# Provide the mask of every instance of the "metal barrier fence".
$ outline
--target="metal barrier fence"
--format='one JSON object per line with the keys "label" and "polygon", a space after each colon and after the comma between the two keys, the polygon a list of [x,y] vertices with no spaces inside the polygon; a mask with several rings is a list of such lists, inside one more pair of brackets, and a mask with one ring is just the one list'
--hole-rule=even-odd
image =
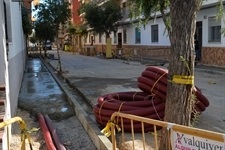
{"label": "metal barrier fence", "polygon": [[[121,118],[121,135],[122,139],[120,141],[124,146],[125,144],[125,133],[123,129],[123,120],[125,119],[129,119],[131,123],[131,143],[129,149],[142,149],[145,150],[150,148],[146,148],[146,133],[148,137],[149,136],[153,136],[154,144],[150,146],[154,147],[150,149],[153,149],[159,150],[159,144],[158,135],[157,127],[159,127],[166,128],[169,133],[169,149],[176,150],[225,150],[225,134],[196,128],[184,126],[157,120],[146,118],[128,114],[120,113],[121,112],[116,112],[112,114],[111,119],[111,134],[112,146],[113,150],[114,150],[118,149],[116,134],[116,129],[118,129],[118,125],[113,122]],[[137,121],[141,123],[141,126],[142,148],[140,148],[139,144],[139,148],[135,148],[135,135],[136,135],[132,129],[133,125],[134,127],[134,122],[138,122]],[[154,129],[153,134],[149,134],[144,132],[144,124],[149,124],[154,126]],[[119,149],[128,149],[128,148],[123,147]]]}

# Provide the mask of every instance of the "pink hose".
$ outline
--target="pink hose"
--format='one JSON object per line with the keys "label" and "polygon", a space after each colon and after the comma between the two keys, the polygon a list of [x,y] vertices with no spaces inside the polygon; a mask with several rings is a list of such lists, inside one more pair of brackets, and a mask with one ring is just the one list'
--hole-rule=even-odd
{"label": "pink hose", "polygon": [[52,138],[47,126],[44,118],[42,114],[40,113],[37,114],[39,122],[39,123],[43,133],[46,144],[48,150],[56,150],[56,148],[52,140]]}
{"label": "pink hose", "polygon": [[44,115],[45,121],[51,134],[52,138],[56,148],[58,149],[56,150],[66,150],[66,149],[61,142],[58,137],[55,129],[53,126],[52,122],[48,115]]}

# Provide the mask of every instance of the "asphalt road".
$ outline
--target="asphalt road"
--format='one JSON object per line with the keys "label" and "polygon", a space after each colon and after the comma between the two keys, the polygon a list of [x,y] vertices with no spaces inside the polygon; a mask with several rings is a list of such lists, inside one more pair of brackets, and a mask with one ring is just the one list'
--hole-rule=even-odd
{"label": "asphalt road", "polygon": [[[73,54],[69,52],[60,52],[61,61],[62,65],[63,75],[69,83],[80,91],[87,99],[91,105],[95,105],[97,102],[97,98],[102,95],[115,92],[128,91],[140,91],[137,86],[137,77],[139,77],[146,66],[137,62],[131,62],[128,64],[122,60],[116,59],[105,59],[97,57],[93,57],[76,54]],[[195,126],[204,129],[225,133],[225,74],[218,74],[215,72],[213,67],[202,67],[202,68],[198,66],[195,71],[195,84],[210,101],[210,106],[203,112]],[[56,68],[58,61],[49,59],[49,63]],[[55,59],[57,56],[56,52],[57,51],[53,50],[48,52],[54,55]]]}

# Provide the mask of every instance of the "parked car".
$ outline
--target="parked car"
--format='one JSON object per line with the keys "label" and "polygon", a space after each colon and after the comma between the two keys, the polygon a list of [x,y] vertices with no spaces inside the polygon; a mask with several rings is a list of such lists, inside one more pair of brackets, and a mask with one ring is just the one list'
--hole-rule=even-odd
{"label": "parked car", "polygon": [[52,50],[52,45],[51,41],[47,40],[44,44],[44,47],[43,48],[47,50]]}

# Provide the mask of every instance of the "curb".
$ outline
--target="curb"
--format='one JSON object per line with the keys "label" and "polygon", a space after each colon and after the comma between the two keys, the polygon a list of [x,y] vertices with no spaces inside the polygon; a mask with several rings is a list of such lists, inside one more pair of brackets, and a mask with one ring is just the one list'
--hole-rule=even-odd
{"label": "curb", "polygon": [[213,70],[203,69],[199,68],[195,68],[195,71],[200,72],[208,73],[211,74],[215,74],[225,76],[225,72]]}
{"label": "curb", "polygon": [[[93,121],[86,112],[86,111],[82,109],[82,107],[69,91],[65,88],[63,84],[58,78],[54,71],[55,68],[48,62],[47,62],[41,58],[40,58],[52,76],[61,88],[65,93],[70,104],[73,105],[76,116],[79,120],[85,130],[88,134],[91,139],[98,150],[112,150],[112,144],[110,140],[105,136],[102,134],[99,128],[96,124],[97,123]],[[87,100],[87,99],[83,94],[79,95]],[[82,93],[82,92],[77,89],[74,90],[77,90],[79,94]],[[65,79],[67,83],[68,81],[66,78],[62,77],[64,79]]]}

